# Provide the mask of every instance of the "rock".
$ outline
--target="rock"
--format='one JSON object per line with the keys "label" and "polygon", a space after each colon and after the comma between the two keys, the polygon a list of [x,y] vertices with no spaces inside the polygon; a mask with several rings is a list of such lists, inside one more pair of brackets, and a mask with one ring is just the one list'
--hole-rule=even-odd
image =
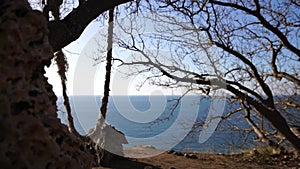
{"label": "rock", "polygon": [[0,67],[0,135],[0,160],[1,168],[64,168],[68,169],[91,168],[93,158],[82,146],[81,141],[68,131],[67,126],[61,124],[57,116],[56,97],[51,86],[44,75],[44,67],[49,64],[53,57],[53,52],[49,44],[47,35],[48,33],[47,22],[41,12],[31,10],[27,1],[20,1],[2,0],[0,3],[0,54],[1,58]]}
{"label": "rock", "polygon": [[[88,137],[92,139],[95,143],[99,144],[101,148],[113,154],[111,155],[113,156],[115,155],[120,156],[124,156],[123,149],[123,144],[127,144],[128,142],[125,136],[121,131],[117,130],[114,126],[106,124],[104,124],[101,126],[102,125],[98,122],[96,126],[88,135]],[[102,139],[105,138],[105,140]]]}
{"label": "rock", "polygon": [[184,154],[183,153],[174,151],[173,154],[179,156],[184,156]]}
{"label": "rock", "polygon": [[140,147],[151,149],[156,149],[154,146],[150,145],[145,145]]}
{"label": "rock", "polygon": [[196,155],[192,154],[185,153],[184,156],[184,157],[192,159],[197,159],[198,157]]}

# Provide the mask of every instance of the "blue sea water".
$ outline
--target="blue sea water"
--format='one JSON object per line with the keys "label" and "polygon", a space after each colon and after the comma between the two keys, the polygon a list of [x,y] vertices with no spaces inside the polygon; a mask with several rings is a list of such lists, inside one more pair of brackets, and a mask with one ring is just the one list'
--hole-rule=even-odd
{"label": "blue sea water", "polygon": [[[209,112],[220,111],[222,115],[235,107],[226,103],[224,109],[218,107],[218,105],[213,106],[212,98],[205,96],[186,96],[178,101],[179,96],[110,96],[106,122],[113,125],[119,130],[123,132],[129,143],[123,146],[128,148],[135,146],[151,145],[157,148],[166,150],[171,149],[181,151],[197,152],[226,153],[237,152],[243,149],[251,148],[253,144],[254,133],[248,133],[237,128],[250,128],[243,119],[241,114],[235,114],[225,121],[220,122],[217,129],[210,132],[207,139],[203,139],[204,135],[202,131],[210,125],[203,125],[205,121],[212,120],[219,118],[207,118]],[[70,98],[73,117],[76,129],[83,135],[88,133],[95,125],[99,116],[99,108],[101,96],[71,96]],[[57,101],[58,109],[58,116],[64,124],[67,124],[66,115],[63,104],[63,100],[60,96]]]}

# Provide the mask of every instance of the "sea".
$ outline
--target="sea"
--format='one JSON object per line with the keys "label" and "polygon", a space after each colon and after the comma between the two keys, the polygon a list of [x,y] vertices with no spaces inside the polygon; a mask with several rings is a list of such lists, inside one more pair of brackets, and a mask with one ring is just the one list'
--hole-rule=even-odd
{"label": "sea", "polygon": [[[237,105],[228,104],[228,102],[221,98],[215,98],[207,96],[157,96],[110,96],[109,99],[106,123],[112,125],[118,130],[125,134],[129,144],[124,144],[123,147],[128,148],[139,146],[148,146],[163,150],[172,150],[188,152],[223,153],[229,153],[240,152],[246,149],[250,149],[258,145],[255,141],[256,135],[250,130],[250,126],[244,121],[242,112],[235,113],[225,120],[220,117],[237,108]],[[74,122],[76,129],[80,134],[85,135],[94,128],[98,120],[101,101],[101,96],[69,96]],[[57,103],[58,109],[57,113],[62,123],[68,125],[67,116],[62,97],[58,97]]]}

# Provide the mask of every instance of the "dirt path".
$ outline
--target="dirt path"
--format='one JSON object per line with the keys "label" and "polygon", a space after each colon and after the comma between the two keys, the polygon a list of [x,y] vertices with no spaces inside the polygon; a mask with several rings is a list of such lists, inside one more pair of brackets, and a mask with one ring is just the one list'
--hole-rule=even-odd
{"label": "dirt path", "polygon": [[[285,156],[264,157],[260,155],[256,154],[249,156],[249,154],[224,155],[201,153],[190,153],[188,154],[176,152],[164,152],[159,154],[159,150],[148,148],[146,149],[138,148],[134,150],[125,150],[125,153],[133,155],[141,155],[144,157],[148,155],[147,158],[131,158],[115,160],[113,161],[111,166],[106,168],[104,167],[94,168],[97,169],[161,169],[219,169],[217,168],[236,169],[250,168],[257,169],[278,169],[276,168],[283,169],[289,168],[292,169],[300,169],[300,161],[299,157]],[[152,153],[157,153],[158,155],[150,157],[148,156]]]}

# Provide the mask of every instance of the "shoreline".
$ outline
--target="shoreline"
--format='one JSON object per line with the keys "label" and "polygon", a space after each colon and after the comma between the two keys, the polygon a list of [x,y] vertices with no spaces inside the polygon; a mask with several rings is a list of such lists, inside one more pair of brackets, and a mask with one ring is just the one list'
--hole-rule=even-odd
{"label": "shoreline", "polygon": [[[125,156],[125,157],[134,158],[146,158],[161,154],[165,152],[172,154],[172,152],[178,153],[181,154],[203,154],[222,155],[230,155],[241,154],[245,152],[251,151],[254,149],[266,149],[263,147],[258,147],[251,149],[246,149],[239,151],[233,151],[228,153],[220,152],[201,151],[190,151],[178,150],[170,149],[166,150],[157,148],[152,145],[138,145],[131,147],[127,147],[123,148],[123,149]],[[139,157],[140,154],[143,157]]]}
{"label": "shoreline", "polygon": [[[101,167],[96,167],[93,169],[181,169],[185,168],[192,169],[197,169],[202,168],[206,169],[217,168],[227,168],[231,169],[242,168],[254,168],[263,169],[268,168],[272,169],[277,168],[283,169],[290,168],[300,168],[300,156],[291,153],[287,154],[269,154],[262,149],[256,149],[250,150],[246,152],[235,154],[227,154],[195,153],[196,152],[190,153],[180,152],[169,150],[171,151],[164,151],[155,149],[153,146],[137,146],[133,148],[125,149],[125,152],[134,153],[134,155],[144,155],[139,158],[124,158],[116,159],[112,160],[111,166]],[[159,153],[159,154],[152,156],[146,156],[152,153]]]}

